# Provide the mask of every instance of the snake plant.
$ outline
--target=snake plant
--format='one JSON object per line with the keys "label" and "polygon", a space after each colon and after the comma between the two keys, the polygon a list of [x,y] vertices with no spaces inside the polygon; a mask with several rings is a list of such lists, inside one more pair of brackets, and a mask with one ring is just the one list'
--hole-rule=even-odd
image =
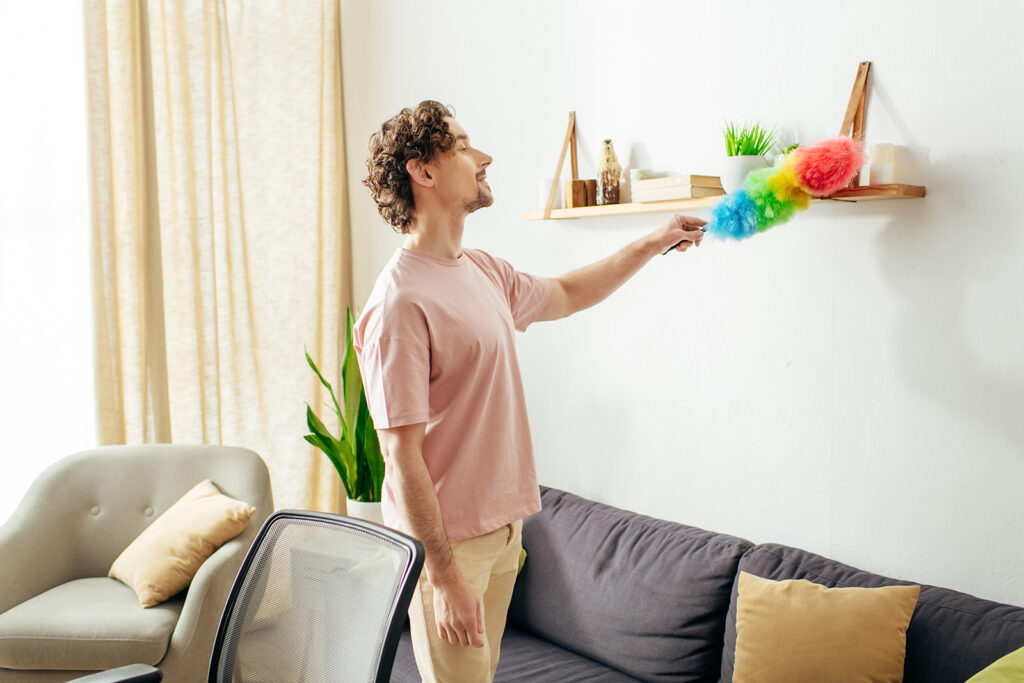
{"label": "snake plant", "polygon": [[385,466],[375,428],[368,409],[360,371],[353,343],[354,318],[350,309],[347,313],[346,343],[341,372],[344,411],[340,405],[332,386],[324,377],[307,351],[305,355],[308,363],[330,395],[333,407],[341,426],[340,438],[335,438],[307,403],[307,425],[311,433],[306,435],[305,440],[324,452],[340,476],[348,499],[365,502],[376,502],[381,500],[381,492]]}

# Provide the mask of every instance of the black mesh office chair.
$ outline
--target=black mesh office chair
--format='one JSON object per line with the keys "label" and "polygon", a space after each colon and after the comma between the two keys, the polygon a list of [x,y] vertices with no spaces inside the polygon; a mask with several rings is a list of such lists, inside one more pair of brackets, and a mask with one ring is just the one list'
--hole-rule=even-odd
{"label": "black mesh office chair", "polygon": [[[332,514],[283,509],[271,515],[260,530],[243,563],[224,609],[211,658],[208,680],[212,682],[388,682],[396,650],[411,597],[423,563],[423,547],[417,540],[372,523]],[[78,683],[145,683],[163,680],[159,670],[145,665],[133,665],[76,679]]]}

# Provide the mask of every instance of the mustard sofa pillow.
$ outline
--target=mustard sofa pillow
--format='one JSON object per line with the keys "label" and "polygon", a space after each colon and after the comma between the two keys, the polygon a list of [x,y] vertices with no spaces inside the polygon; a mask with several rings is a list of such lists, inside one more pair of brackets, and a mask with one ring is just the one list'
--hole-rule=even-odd
{"label": "mustard sofa pillow", "polygon": [[733,683],[793,683],[831,681],[902,681],[906,646],[906,632],[919,596],[920,586],[894,586],[875,588],[830,588],[804,580],[772,581],[742,571],[739,578],[736,624],[737,634]]}
{"label": "mustard sofa pillow", "polygon": [[247,525],[255,510],[252,506],[222,494],[208,478],[191,489],[141,533],[120,555],[111,566],[107,575],[124,583],[133,589],[144,609],[159,604],[188,586],[203,562],[222,544],[240,533]]}
{"label": "mustard sofa pillow", "polygon": [[966,683],[1018,683],[1024,680],[1024,646],[1002,657],[970,678]]}

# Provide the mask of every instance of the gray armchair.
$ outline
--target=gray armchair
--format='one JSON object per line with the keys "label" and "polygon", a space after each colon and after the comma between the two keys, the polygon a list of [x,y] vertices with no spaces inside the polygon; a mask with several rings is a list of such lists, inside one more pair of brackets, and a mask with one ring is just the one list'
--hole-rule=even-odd
{"label": "gray armchair", "polygon": [[[168,681],[203,681],[222,610],[241,562],[259,529],[274,508],[268,470],[262,459],[250,450],[228,446],[155,444],[142,446],[110,446],[87,450],[57,462],[38,477],[9,521],[0,528],[0,683],[19,681],[66,681],[75,677],[136,662],[159,665]],[[111,563],[140,532],[198,482],[211,478],[222,492],[257,508],[245,531],[223,545],[202,565],[188,589],[160,605],[143,610],[131,588],[106,576]]]}

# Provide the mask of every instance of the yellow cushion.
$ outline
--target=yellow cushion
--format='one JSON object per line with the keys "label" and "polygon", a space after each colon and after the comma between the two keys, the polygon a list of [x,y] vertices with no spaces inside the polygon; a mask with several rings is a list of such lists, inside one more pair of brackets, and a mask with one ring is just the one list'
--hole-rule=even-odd
{"label": "yellow cushion", "polygon": [[201,565],[218,547],[241,532],[247,525],[256,508],[222,494],[209,478],[195,486],[143,531],[121,554],[111,566],[108,575],[121,581],[133,589],[143,607],[151,607],[166,600],[188,586]]}
{"label": "yellow cushion", "polygon": [[1018,683],[1024,679],[1024,647],[1004,656],[970,678],[966,683]]}
{"label": "yellow cushion", "polygon": [[738,588],[734,682],[781,683],[819,683],[823,681],[902,681],[906,645],[906,633],[920,590],[920,586],[895,586],[876,588],[830,588],[804,580],[771,581],[741,571]]}

